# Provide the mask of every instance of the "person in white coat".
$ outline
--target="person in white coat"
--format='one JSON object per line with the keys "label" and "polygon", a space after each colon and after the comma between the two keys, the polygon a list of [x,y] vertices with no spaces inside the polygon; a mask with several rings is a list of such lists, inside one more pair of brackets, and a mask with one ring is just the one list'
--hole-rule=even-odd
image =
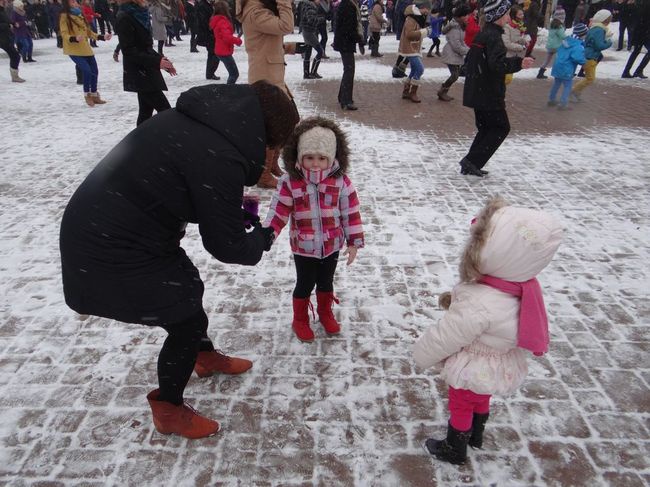
{"label": "person in white coat", "polygon": [[468,444],[474,448],[481,448],[485,424],[489,416],[490,397],[495,394],[509,395],[518,389],[527,376],[527,349],[540,356],[549,349],[548,323],[540,286],[535,277],[549,264],[560,244],[563,232],[560,222],[544,211],[511,207],[502,198],[494,198],[487,203],[475,220],[459,266],[461,282],[452,289],[449,302],[440,304],[448,309],[442,319],[427,330],[414,345],[414,360],[423,370],[442,363],[441,376],[448,385],[450,419],[445,440],[427,439],[424,448],[437,459],[461,465],[466,460]]}

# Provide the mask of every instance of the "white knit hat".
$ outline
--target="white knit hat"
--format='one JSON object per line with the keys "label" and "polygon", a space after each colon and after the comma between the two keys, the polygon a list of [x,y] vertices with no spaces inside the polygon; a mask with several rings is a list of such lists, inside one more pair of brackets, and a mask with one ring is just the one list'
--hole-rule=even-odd
{"label": "white knit hat", "polygon": [[303,133],[299,138],[297,150],[297,163],[301,164],[303,155],[308,154],[315,154],[324,156],[328,158],[330,164],[335,160],[337,145],[336,136],[334,132],[328,128],[320,126],[316,126]]}
{"label": "white knit hat", "polygon": [[596,12],[592,18],[592,22],[598,23],[602,23],[612,16],[612,14],[609,10],[603,9],[601,9]]}
{"label": "white knit hat", "polygon": [[22,9],[24,8],[24,4],[23,4],[22,0],[14,0],[13,3],[13,7],[16,9]]}

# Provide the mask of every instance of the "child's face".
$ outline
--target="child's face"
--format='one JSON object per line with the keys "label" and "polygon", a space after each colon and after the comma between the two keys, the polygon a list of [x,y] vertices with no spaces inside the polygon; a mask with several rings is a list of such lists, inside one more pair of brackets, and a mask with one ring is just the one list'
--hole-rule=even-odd
{"label": "child's face", "polygon": [[524,16],[524,12],[520,10],[518,10],[516,14],[516,20],[520,21],[523,20]]}
{"label": "child's face", "polygon": [[304,154],[301,162],[303,167],[308,170],[323,170],[327,169],[330,165],[329,159],[327,157],[317,154]]}

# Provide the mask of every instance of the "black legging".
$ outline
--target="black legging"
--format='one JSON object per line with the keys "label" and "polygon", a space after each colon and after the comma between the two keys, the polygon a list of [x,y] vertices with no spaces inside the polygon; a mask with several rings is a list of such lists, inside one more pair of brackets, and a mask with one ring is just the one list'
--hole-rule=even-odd
{"label": "black legging", "polygon": [[179,323],[159,326],[167,331],[168,335],[159,354],[157,367],[160,395],[158,399],[178,405],[183,404],[183,393],[194,368],[197,356],[199,351],[211,351],[215,348],[207,335],[208,321],[206,313],[202,310],[189,318]]}
{"label": "black legging", "polygon": [[297,276],[296,286],[293,293],[293,297],[300,299],[309,297],[316,285],[317,291],[324,292],[329,292],[333,291],[333,279],[339,256],[338,251],[323,259],[302,256],[294,254],[294,260]]}
{"label": "black legging", "polygon": [[9,42],[4,42],[0,44],[0,48],[4,50],[8,54],[10,61],[10,65],[11,69],[18,69],[20,61],[20,55],[16,49],[14,44]]}
{"label": "black legging", "polygon": [[492,110],[484,111],[475,109],[475,121],[478,131],[466,157],[475,167],[479,169],[483,168],[505,139],[510,131],[510,126],[507,114],[505,110]]}
{"label": "black legging", "polygon": [[450,75],[448,79],[444,82],[442,86],[446,88],[449,88],[458,80],[460,72],[460,65],[447,65],[450,72]]}
{"label": "black legging", "polygon": [[152,117],[154,109],[159,113],[170,108],[172,108],[162,90],[158,91],[148,92],[138,92],[139,111],[137,121],[137,125],[139,125],[145,121]]}

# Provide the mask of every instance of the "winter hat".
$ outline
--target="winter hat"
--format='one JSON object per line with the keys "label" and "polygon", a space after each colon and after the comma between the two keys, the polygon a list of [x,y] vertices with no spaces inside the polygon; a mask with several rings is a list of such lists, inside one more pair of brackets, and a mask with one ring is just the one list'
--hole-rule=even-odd
{"label": "winter hat", "polygon": [[320,126],[316,126],[300,135],[297,150],[297,164],[301,164],[302,159],[304,154],[316,154],[327,157],[330,164],[335,160],[337,145],[336,136],[334,132],[328,128]]}
{"label": "winter hat", "polygon": [[559,20],[563,23],[565,22],[566,18],[566,12],[562,6],[558,5],[554,13],[553,14],[553,19],[555,19]]}
{"label": "winter hat", "polygon": [[572,35],[575,37],[582,37],[586,35],[589,29],[588,28],[585,24],[579,23],[573,26]]}
{"label": "winter hat", "polygon": [[22,0],[14,0],[13,3],[13,8],[22,10],[24,7]]}
{"label": "winter hat", "polygon": [[508,0],[487,0],[484,6],[483,12],[484,12],[486,22],[493,22],[499,19],[505,15],[509,10],[511,6],[511,2]]}
{"label": "winter hat", "polygon": [[608,10],[604,9],[601,9],[596,12],[592,18],[592,22],[597,23],[602,23],[612,17],[612,13]]}
{"label": "winter hat", "polygon": [[414,5],[419,8],[418,9],[422,8],[426,8],[430,11],[432,7],[432,3],[431,0],[414,0]]}
{"label": "winter hat", "polygon": [[453,17],[460,18],[458,17],[463,17],[470,14],[472,11],[470,7],[464,4],[461,4],[453,9],[452,13]]}

